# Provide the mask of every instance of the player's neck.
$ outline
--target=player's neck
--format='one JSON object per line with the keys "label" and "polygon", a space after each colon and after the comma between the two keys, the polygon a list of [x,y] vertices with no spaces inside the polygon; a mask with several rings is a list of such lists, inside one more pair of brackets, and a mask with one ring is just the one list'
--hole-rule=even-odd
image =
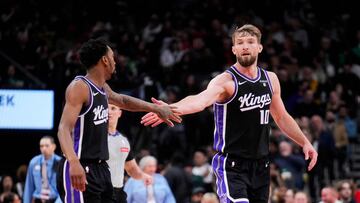
{"label": "player's neck", "polygon": [[253,65],[252,65],[248,67],[244,67],[239,64],[240,63],[235,63],[234,66],[238,71],[244,75],[248,76],[250,78],[256,78],[258,73],[257,66],[255,62]]}
{"label": "player's neck", "polygon": [[99,87],[103,87],[106,81],[105,76],[104,78],[103,73],[99,72],[97,68],[94,68],[92,69],[87,72],[86,77],[92,81],[95,85]]}

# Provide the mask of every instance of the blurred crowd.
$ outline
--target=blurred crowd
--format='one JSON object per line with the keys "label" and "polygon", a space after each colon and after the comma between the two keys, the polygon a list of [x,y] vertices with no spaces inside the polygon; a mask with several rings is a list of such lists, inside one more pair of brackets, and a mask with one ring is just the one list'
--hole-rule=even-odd
{"label": "blurred crowd", "polygon": [[[278,75],[282,89],[281,94],[286,108],[318,150],[319,156],[317,167],[311,172],[306,171],[306,163],[300,150],[288,140],[274,124],[272,128],[270,145],[272,164],[271,202],[360,202],[360,195],[355,198],[358,179],[350,175],[354,162],[352,158],[359,143],[360,105],[360,28],[355,10],[350,4],[341,4],[334,8],[330,6],[325,9],[323,4],[306,0],[255,1],[247,2],[235,0],[223,1],[218,0],[202,1],[198,0],[156,1],[136,0],[130,1],[120,0],[101,3],[79,0],[69,2],[59,1],[14,1],[6,0],[1,3],[0,44],[0,88],[46,88],[55,90],[58,98],[62,101],[65,88],[76,75],[85,73],[85,69],[81,66],[77,52],[79,45],[90,38],[103,37],[111,42],[116,55],[117,72],[109,83],[114,90],[150,101],[151,97],[159,98],[169,103],[175,102],[187,95],[197,93],[205,87],[214,74],[222,72],[236,61],[231,50],[231,33],[233,29],[246,23],[251,23],[261,28],[263,35],[262,42],[264,49],[259,58],[259,66]],[[213,152],[211,148],[213,132],[212,107],[200,113],[185,116],[182,124],[178,124],[171,128],[164,125],[152,129],[139,126],[139,120],[142,114],[134,113],[130,116],[125,112],[119,124],[119,130],[127,135],[138,158],[151,154],[158,159],[158,172],[164,174],[178,202],[199,202],[204,193],[208,198],[214,191],[214,176],[209,165]],[[20,197],[26,166],[21,166],[15,182],[4,174],[2,178],[0,203],[4,195],[12,190]],[[41,81],[33,80],[25,73],[30,73]],[[328,1],[329,6],[336,1]]]}

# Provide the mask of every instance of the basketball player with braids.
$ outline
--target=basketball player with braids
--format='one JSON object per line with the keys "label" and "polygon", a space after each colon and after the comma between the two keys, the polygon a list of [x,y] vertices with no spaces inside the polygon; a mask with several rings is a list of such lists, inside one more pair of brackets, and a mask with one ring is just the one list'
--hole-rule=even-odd
{"label": "basketball player with braids", "polygon": [[109,158],[108,143],[108,101],[116,105],[125,110],[136,111],[156,112],[162,119],[170,125],[172,125],[170,119],[176,122],[180,122],[180,118],[174,114],[175,110],[167,105],[158,105],[140,100],[129,96],[115,93],[106,83],[115,71],[114,53],[105,41],[100,39],[92,39],[82,45],[79,53],[81,62],[87,69],[87,74],[84,76],[77,76],[69,85],[66,90],[65,97],[66,101],[58,129],[58,136],[62,151],[66,158],[61,166],[61,177],[58,183],[60,193],[64,203],[71,202],[85,202],[98,203],[111,202],[113,190],[109,168],[106,162]]}
{"label": "basketball player with braids", "polygon": [[[312,169],[316,163],[318,154],[292,117],[287,113],[280,95],[280,84],[276,75],[257,66],[258,55],[262,50],[260,29],[252,25],[247,24],[235,30],[232,36],[232,51],[238,61],[222,73],[218,75],[209,82],[207,89],[196,95],[189,96],[171,105],[177,108],[181,115],[189,114],[201,111],[210,105],[214,107],[215,126],[213,147],[216,152],[212,161],[212,166],[217,179],[217,193],[222,203],[234,202],[251,203],[267,203],[269,196],[270,169],[268,156],[269,152],[269,135],[270,131],[269,120],[270,114],[282,131],[297,144],[301,146],[306,160],[311,159],[308,166],[308,170]],[[143,117],[141,122],[145,125],[156,126],[164,121],[153,113],[148,113]],[[154,103],[163,104],[163,102],[153,99]]]}

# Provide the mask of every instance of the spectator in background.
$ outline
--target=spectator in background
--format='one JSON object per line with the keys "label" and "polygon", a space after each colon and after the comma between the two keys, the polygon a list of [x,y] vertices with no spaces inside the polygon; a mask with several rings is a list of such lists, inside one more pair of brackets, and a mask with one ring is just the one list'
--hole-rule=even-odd
{"label": "spectator in background", "polygon": [[0,198],[0,202],[3,202],[5,197],[9,195],[10,194],[14,193],[15,189],[14,190],[14,185],[13,178],[9,175],[4,175],[3,177],[2,175],[1,183]]}
{"label": "spectator in background", "polygon": [[338,114],[338,119],[343,121],[345,126],[347,135],[350,143],[357,143],[358,141],[358,137],[357,126],[356,121],[349,116],[349,111],[348,107],[345,104],[340,106]]}
{"label": "spectator in background", "polygon": [[196,187],[194,188],[193,188],[191,196],[191,201],[189,202],[194,203],[200,203],[203,197],[206,192],[204,188],[202,187]]}
{"label": "spectator in background", "polygon": [[339,94],[335,91],[334,90],[330,92],[328,102],[326,104],[326,110],[329,111],[333,112],[335,114],[338,112],[341,105],[345,103],[341,100],[341,99]]}
{"label": "spectator in background", "polygon": [[27,173],[23,198],[23,203],[48,203],[61,202],[58,191],[56,186],[57,182],[57,171],[58,163],[61,159],[61,157],[55,154],[56,145],[53,137],[49,136],[43,136],[40,141],[40,148],[41,154],[34,157],[30,161]]}
{"label": "spectator in background", "polygon": [[213,171],[211,165],[209,164],[207,155],[205,150],[200,149],[195,151],[193,158],[194,167],[192,168],[193,186],[196,187],[204,187],[207,192],[212,192],[212,185],[214,177]]}
{"label": "spectator in background", "polygon": [[294,201],[294,197],[295,193],[294,189],[287,189],[286,194],[285,192],[285,196],[284,200],[285,199],[284,203],[293,203]]}
{"label": "spectator in background", "polygon": [[20,78],[16,72],[16,69],[14,65],[9,65],[8,67],[6,79],[4,79],[4,87],[9,88],[23,88],[25,85],[25,81]]}
{"label": "spectator in background", "polygon": [[284,180],[287,187],[290,188],[303,189],[304,185],[303,176],[303,172],[305,171],[306,165],[305,160],[299,155],[293,153],[293,148],[292,144],[285,140],[280,142],[279,147],[280,154],[276,157],[274,161],[275,163],[281,171],[280,171],[282,179]]}
{"label": "spectator in background", "polygon": [[191,191],[191,185],[190,174],[187,173],[184,169],[184,156],[180,153],[175,153],[171,159],[171,161],[166,168],[164,172],[164,175],[167,180],[176,200],[177,203],[188,203]]}
{"label": "spectator in background", "polygon": [[337,186],[337,190],[339,194],[339,200],[343,202],[341,203],[355,203],[354,196],[353,186],[351,181],[349,180],[342,180],[338,182]]}
{"label": "spectator in background", "polygon": [[[331,183],[334,179],[334,170],[335,148],[335,143],[333,135],[330,131],[325,128],[323,120],[319,115],[315,115],[311,117],[311,122],[312,132],[314,136],[318,143],[318,155],[319,153],[318,165],[317,170],[318,168],[317,175],[319,176],[319,180],[320,186],[322,189],[327,183]],[[328,176],[328,180],[324,180],[326,176],[325,173],[328,173],[327,178]]]}
{"label": "spectator in background", "polygon": [[310,117],[316,114],[321,115],[322,111],[321,113],[320,106],[315,102],[314,95],[314,91],[309,89],[307,90],[306,90],[303,97],[296,106],[295,111],[295,116],[298,117],[305,116]]}
{"label": "spectator in background", "polygon": [[201,199],[201,203],[219,203],[219,201],[217,195],[214,193],[213,193],[207,192],[209,193],[205,193],[202,197]]}
{"label": "spectator in background", "polygon": [[308,196],[305,192],[299,191],[295,193],[294,198],[294,203],[309,203],[312,201],[310,201]]}
{"label": "spectator in background", "polygon": [[125,185],[124,190],[127,194],[127,199],[128,203],[145,203],[143,202],[152,203],[174,203],[176,202],[167,181],[166,181],[165,177],[158,173],[156,173],[157,167],[157,160],[152,156],[145,156],[140,160],[139,165],[142,170],[149,175],[153,176],[153,184],[151,185],[145,186],[144,182],[140,180],[136,180],[131,178],[127,181]]}
{"label": "spectator in background", "polygon": [[284,203],[286,198],[286,193],[288,189],[286,186],[282,185],[282,186],[277,187],[273,189],[271,199],[272,202],[277,203]]}
{"label": "spectator in background", "polygon": [[18,194],[11,192],[9,193],[8,194],[4,196],[2,203],[21,203],[21,199]]}
{"label": "spectator in background", "polygon": [[336,190],[335,189],[335,188],[328,186],[326,187],[324,187],[321,191],[321,201],[318,203],[342,203],[338,198],[338,194]]}
{"label": "spectator in background", "polygon": [[[334,136],[335,144],[335,151],[337,163],[337,169],[339,176],[339,178],[345,178],[346,173],[345,169],[345,165],[348,158],[348,148],[349,140],[348,135],[345,124],[345,118],[343,114],[343,110],[341,110],[341,114],[340,111],[338,117],[336,120],[332,131]],[[343,108],[341,106],[340,109],[342,109]]]}
{"label": "spectator in background", "polygon": [[25,185],[27,170],[27,165],[23,164],[24,165],[19,166],[16,173],[17,180],[16,187],[17,194],[18,194],[21,199],[23,196]]}

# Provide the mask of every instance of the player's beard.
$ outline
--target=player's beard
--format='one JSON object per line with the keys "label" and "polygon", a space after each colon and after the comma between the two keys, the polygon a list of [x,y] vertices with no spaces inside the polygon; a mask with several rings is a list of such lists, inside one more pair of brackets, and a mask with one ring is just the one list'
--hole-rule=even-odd
{"label": "player's beard", "polygon": [[256,60],[256,56],[244,57],[240,57],[242,56],[238,57],[237,56],[237,60],[240,65],[246,68],[247,68],[254,64]]}

